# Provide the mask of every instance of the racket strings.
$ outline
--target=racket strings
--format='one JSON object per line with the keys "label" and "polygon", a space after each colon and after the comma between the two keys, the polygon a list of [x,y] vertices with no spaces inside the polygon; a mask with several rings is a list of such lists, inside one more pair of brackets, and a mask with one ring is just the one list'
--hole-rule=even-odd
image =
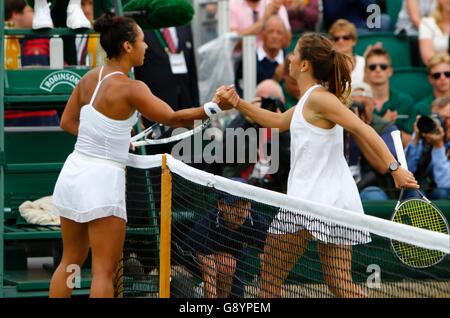
{"label": "racket strings", "polygon": [[[448,228],[441,214],[430,204],[420,199],[413,199],[405,202],[400,206],[393,220],[395,222],[401,223],[428,230],[448,234]],[[409,244],[397,241],[393,241],[392,244],[397,256],[406,264],[416,267],[427,267],[435,264],[445,257],[445,253],[419,247]]]}

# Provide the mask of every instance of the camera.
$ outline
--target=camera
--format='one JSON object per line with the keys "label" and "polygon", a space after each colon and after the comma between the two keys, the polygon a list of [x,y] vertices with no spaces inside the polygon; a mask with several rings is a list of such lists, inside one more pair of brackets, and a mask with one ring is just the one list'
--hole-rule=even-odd
{"label": "camera", "polygon": [[445,131],[446,128],[445,119],[440,116],[440,115],[436,113],[433,113],[429,116],[421,116],[417,122],[417,127],[418,129],[421,134],[426,133],[431,133],[438,134],[438,129],[439,127],[443,127]]}
{"label": "camera", "polygon": [[286,111],[285,110],[285,107],[283,102],[279,98],[272,95],[268,96],[270,97],[264,98],[266,97],[261,97],[261,108],[274,112],[278,111],[276,110],[278,109],[282,112]]}
{"label": "camera", "polygon": [[358,113],[356,113],[360,116],[365,113],[365,105],[366,104],[354,101],[353,101],[350,102],[350,107],[355,111],[356,108],[358,111]]}

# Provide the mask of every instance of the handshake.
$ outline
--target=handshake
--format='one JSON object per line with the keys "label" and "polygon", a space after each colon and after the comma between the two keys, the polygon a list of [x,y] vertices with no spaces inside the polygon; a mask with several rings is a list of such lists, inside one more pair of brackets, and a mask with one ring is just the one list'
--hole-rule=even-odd
{"label": "handshake", "polygon": [[237,107],[240,101],[240,97],[234,89],[234,85],[231,85],[227,86],[222,86],[216,90],[215,94],[211,102],[219,105],[221,110],[223,111],[232,109]]}

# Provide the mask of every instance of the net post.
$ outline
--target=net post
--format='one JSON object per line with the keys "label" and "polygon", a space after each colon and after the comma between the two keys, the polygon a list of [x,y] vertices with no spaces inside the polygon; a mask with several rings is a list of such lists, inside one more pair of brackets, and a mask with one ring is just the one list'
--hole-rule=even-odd
{"label": "net post", "polygon": [[161,225],[160,256],[160,283],[159,290],[160,298],[170,298],[170,266],[171,244],[171,211],[172,177],[171,173],[166,163],[166,155],[162,155],[161,194]]}

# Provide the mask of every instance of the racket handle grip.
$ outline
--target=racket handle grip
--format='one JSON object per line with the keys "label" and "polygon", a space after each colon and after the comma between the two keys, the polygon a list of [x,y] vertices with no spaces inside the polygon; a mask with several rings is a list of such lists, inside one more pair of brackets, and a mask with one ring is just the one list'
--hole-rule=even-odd
{"label": "racket handle grip", "polygon": [[401,134],[400,130],[396,130],[391,132],[391,134],[393,141],[398,160],[403,168],[408,170],[408,168],[405,155],[401,138]]}

